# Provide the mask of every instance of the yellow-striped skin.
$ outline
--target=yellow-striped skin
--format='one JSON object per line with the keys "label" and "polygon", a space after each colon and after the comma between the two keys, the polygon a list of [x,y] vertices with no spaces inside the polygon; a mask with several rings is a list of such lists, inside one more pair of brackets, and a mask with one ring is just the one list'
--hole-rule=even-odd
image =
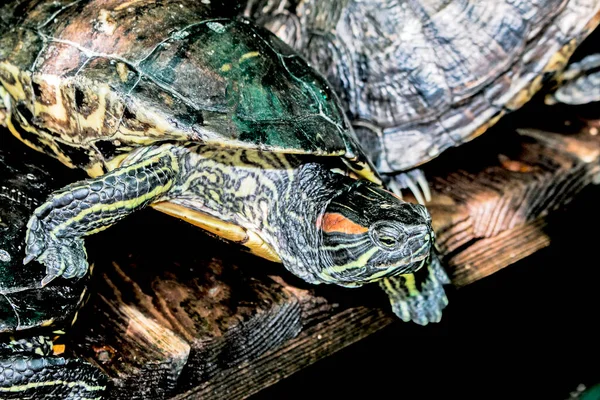
{"label": "yellow-striped skin", "polygon": [[105,377],[94,367],[81,359],[67,358],[54,354],[52,341],[49,337],[41,336],[35,336],[15,339],[11,342],[0,345],[0,399],[21,399],[28,398],[43,399],[66,398],[79,400],[92,399],[102,399],[106,388]]}
{"label": "yellow-striped skin", "polygon": [[[445,300],[441,286],[443,271],[431,269],[428,265],[433,239],[430,218],[424,207],[403,202],[391,193],[368,181],[358,180],[340,172],[339,164],[324,163],[318,158],[246,149],[232,149],[193,144],[184,145],[167,144],[140,148],[132,152],[120,167],[100,177],[71,185],[53,194],[45,204],[37,208],[28,226],[27,245],[28,259],[38,258],[48,266],[45,284],[57,276],[74,277],[84,275],[87,265],[82,237],[102,230],[136,210],[151,205],[243,245],[260,256],[279,262],[296,275],[311,283],[325,283],[354,287],[376,281],[383,282],[383,288],[394,300],[392,305],[402,319],[425,323],[439,319]],[[424,272],[418,280],[413,274],[419,270]]]}
{"label": "yellow-striped skin", "polygon": [[[80,276],[87,271],[82,237],[105,228],[134,211],[148,205],[154,205],[222,236],[246,246],[257,254],[274,261],[280,261],[291,271],[309,282],[356,286],[388,276],[411,272],[422,266],[429,253],[433,238],[428,214],[422,206],[404,203],[392,194],[371,183],[354,179],[339,173],[315,158],[243,149],[231,149],[192,144],[186,146],[168,144],[141,148],[133,152],[119,168],[95,179],[71,185],[53,194],[45,204],[38,208],[30,222],[27,240],[29,259],[36,257],[48,265],[46,282],[61,274],[66,277]],[[402,230],[403,237],[389,248],[385,248],[374,237],[382,228]],[[330,215],[338,217],[332,224]],[[63,209],[74,210],[66,215]]]}
{"label": "yellow-striped skin", "polygon": [[84,0],[58,3],[23,0],[0,5],[0,69],[0,93],[7,114],[4,121],[13,134],[29,146],[58,158],[67,166],[84,168],[93,179],[68,186],[52,195],[34,214],[28,225],[25,262],[36,258],[48,267],[44,285],[57,276],[78,277],[86,273],[87,265],[83,237],[106,228],[132,212],[149,205],[243,244],[260,256],[283,263],[292,272],[310,282],[355,286],[412,272],[423,266],[433,242],[429,215],[423,207],[405,203],[381,187],[379,179],[360,147],[335,94],[323,77],[273,35],[249,23],[215,15],[211,4],[187,0],[133,3],[124,9],[119,1]]}
{"label": "yellow-striped skin", "polygon": [[[0,92],[7,115],[4,121],[13,134],[31,147],[56,157],[68,166],[84,168],[91,177],[100,177],[118,167],[132,150],[167,140],[181,144],[201,142],[209,146],[230,146],[256,152],[271,150],[277,153],[341,156],[357,174],[376,183],[381,183],[354,141],[354,137],[334,95],[320,76],[270,36],[246,24],[212,17],[210,7],[196,3],[183,9],[173,2],[148,6],[166,12],[177,11],[173,21],[144,17],[132,24],[129,12],[116,3],[97,5],[94,0],[58,5],[50,11],[33,2],[20,4],[18,10],[32,8],[32,20],[18,18],[17,28],[0,26],[11,40],[0,46]],[[160,202],[174,184],[172,180],[178,175],[177,162],[162,156],[157,165],[151,159],[110,176],[119,185],[124,183],[127,193],[116,190],[106,178],[98,182],[100,192],[120,193],[123,197],[102,194],[107,198],[90,200],[81,194],[88,188],[74,185],[52,196],[45,205],[38,209],[29,224],[27,261],[37,258],[48,266],[47,283],[55,276],[75,277],[85,273],[85,253],[81,236],[98,232],[136,209]],[[220,203],[217,191],[202,194],[212,196],[215,207],[207,212],[190,212],[194,207],[180,208],[181,201],[157,204],[157,208],[194,221],[198,225],[212,227],[225,237],[238,237],[246,232],[244,239],[257,254],[275,261],[299,258],[271,238],[289,216],[278,215],[279,221],[267,232],[257,231],[242,213],[233,218],[220,214],[227,206]],[[186,74],[187,62],[198,64],[194,72],[208,75],[218,89],[204,93],[205,80],[197,88],[200,93],[189,92],[188,87],[177,82],[177,73]],[[349,257],[328,274],[321,265],[314,266],[323,281],[335,282],[337,275],[368,262],[372,252],[357,262]],[[132,50],[114,33],[133,29],[147,33]],[[272,137],[256,142],[252,135],[271,134],[253,123],[270,123],[273,118],[284,127]],[[144,185],[142,175],[150,179],[164,170],[164,174],[148,188],[131,190],[134,185]],[[101,28],[90,36],[85,28],[96,15]],[[265,75],[281,68],[281,77],[271,83],[266,82]],[[185,50],[191,57],[168,53],[171,46]],[[156,27],[156,23],[171,24],[169,36]],[[121,182],[122,178],[131,172],[140,182]],[[180,176],[177,190],[185,195],[187,185]],[[227,93],[239,93],[239,97],[220,99],[222,88]],[[165,70],[163,55],[175,66]],[[215,104],[206,105],[202,96],[211,96]],[[14,10],[10,3],[5,7],[7,19]],[[67,204],[74,209],[67,213],[58,210]],[[165,72],[171,72],[176,77],[167,83]],[[273,207],[265,209],[263,203],[261,213],[271,215]],[[59,52],[59,57],[49,58],[50,51]],[[288,138],[283,136],[295,129],[299,131]],[[70,26],[79,26],[80,30],[71,31]],[[255,115],[247,116],[245,110],[253,111]],[[196,122],[185,122],[188,115]],[[203,47],[207,41],[216,44]],[[245,190],[256,190],[247,184]],[[340,188],[330,188],[331,194]],[[379,271],[378,276],[390,274]]]}
{"label": "yellow-striped skin", "polygon": [[0,377],[7,378],[0,381],[0,399],[24,399],[28,398],[43,399],[67,398],[76,400],[95,399],[102,399],[106,388],[104,382],[98,379],[98,371],[87,363],[77,359],[66,359],[62,357],[51,357],[32,355],[25,353],[16,353],[12,355],[0,358]]}

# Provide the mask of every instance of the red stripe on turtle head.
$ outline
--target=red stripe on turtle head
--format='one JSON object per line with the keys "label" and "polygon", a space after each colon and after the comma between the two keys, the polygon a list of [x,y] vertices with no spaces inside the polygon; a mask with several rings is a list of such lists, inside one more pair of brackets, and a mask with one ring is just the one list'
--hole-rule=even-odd
{"label": "red stripe on turtle head", "polygon": [[367,232],[370,229],[351,220],[342,214],[333,212],[334,213],[325,213],[319,216],[316,222],[318,228],[327,233],[338,232],[348,234],[359,234]]}

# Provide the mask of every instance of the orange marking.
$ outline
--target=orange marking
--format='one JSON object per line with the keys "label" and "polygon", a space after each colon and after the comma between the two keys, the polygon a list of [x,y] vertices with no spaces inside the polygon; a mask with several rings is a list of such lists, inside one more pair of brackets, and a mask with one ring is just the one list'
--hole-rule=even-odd
{"label": "orange marking", "polygon": [[349,234],[359,234],[367,232],[368,228],[354,222],[341,214],[337,213],[326,213],[319,216],[317,220],[317,226],[325,232],[329,233],[334,232],[339,232]]}
{"label": "orange marking", "polygon": [[59,355],[64,353],[66,349],[64,344],[54,344],[53,347],[53,354],[55,355]]}

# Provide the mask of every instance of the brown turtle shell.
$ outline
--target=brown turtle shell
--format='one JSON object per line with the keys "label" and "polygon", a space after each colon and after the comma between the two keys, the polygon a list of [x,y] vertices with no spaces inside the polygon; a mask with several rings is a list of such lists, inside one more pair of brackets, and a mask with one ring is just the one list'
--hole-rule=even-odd
{"label": "brown turtle shell", "polygon": [[12,117],[6,121],[13,134],[34,148],[57,157],[68,166],[85,168],[91,176],[96,176],[116,167],[133,148],[159,142],[199,142],[219,146],[254,148],[269,151],[343,157],[364,176],[378,182],[356,139],[337,97],[325,80],[288,46],[267,30],[238,17],[240,3],[181,0],[148,1],[132,0],[67,0],[53,1],[15,0],[0,5],[0,85],[5,97],[1,102]]}

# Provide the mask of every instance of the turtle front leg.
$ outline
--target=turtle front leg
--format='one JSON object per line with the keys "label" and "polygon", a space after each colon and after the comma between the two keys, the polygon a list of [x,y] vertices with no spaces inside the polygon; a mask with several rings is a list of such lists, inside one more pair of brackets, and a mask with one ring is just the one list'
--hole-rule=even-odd
{"label": "turtle front leg", "polygon": [[118,168],[100,177],[72,184],[52,194],[46,202],[36,209],[27,226],[25,264],[34,259],[45,264],[47,275],[41,283],[45,285],[58,276],[72,278],[84,276],[88,269],[83,237],[103,230],[135,211],[141,209],[165,195],[171,188],[179,170],[178,160],[168,144],[146,153],[144,157],[132,164]]}

